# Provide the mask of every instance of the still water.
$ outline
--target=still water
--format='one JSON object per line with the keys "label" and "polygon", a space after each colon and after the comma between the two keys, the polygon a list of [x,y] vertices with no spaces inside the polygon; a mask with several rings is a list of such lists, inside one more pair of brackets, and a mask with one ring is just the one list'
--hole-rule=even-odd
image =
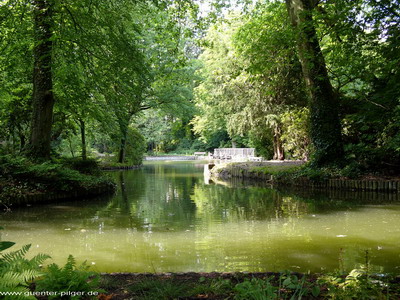
{"label": "still water", "polygon": [[337,269],[349,270],[364,265],[367,257],[370,267],[376,272],[400,272],[400,202],[397,195],[386,195],[359,193],[328,194],[282,191],[242,183],[206,184],[203,177],[203,164],[196,162],[175,162],[146,163],[142,169],[134,170],[109,172],[117,181],[119,189],[116,195],[102,198],[20,208],[0,215],[0,223],[4,228],[1,239],[15,241],[17,245],[32,244],[31,255],[40,252],[50,254],[56,263],[64,264],[68,255],[72,254],[80,261],[86,260],[96,271],[111,272],[256,271],[276,271],[288,269],[295,271],[308,272],[331,271]]}

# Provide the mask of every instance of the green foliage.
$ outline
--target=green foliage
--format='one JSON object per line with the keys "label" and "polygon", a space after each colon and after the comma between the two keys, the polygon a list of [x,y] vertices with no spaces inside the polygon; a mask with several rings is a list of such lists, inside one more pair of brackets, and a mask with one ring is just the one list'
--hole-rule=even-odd
{"label": "green foliage", "polygon": [[363,269],[354,269],[346,276],[328,275],[324,275],[319,278],[318,283],[326,287],[328,291],[327,296],[333,299],[366,299],[364,300],[373,299],[391,299],[388,293],[387,287],[384,286],[388,283],[369,277]]}
{"label": "green foliage", "polygon": [[264,279],[266,280],[255,278],[250,279],[252,280],[246,280],[243,282],[238,284],[234,287],[235,295],[235,299],[242,300],[248,299],[251,300],[266,300],[277,299],[277,295],[276,293],[278,289],[277,287],[272,285],[269,279]]}
{"label": "green foliage", "polygon": [[258,167],[254,167],[249,171],[253,172],[265,174],[276,175],[291,173],[293,173],[298,170],[300,169],[300,167],[291,165],[281,165],[277,164],[279,165],[271,165]]}
{"label": "green foliage", "polygon": [[334,167],[328,167],[320,168],[316,167],[312,164],[307,164],[300,167],[290,170],[277,173],[275,177],[276,180],[289,183],[294,180],[301,178],[306,178],[312,181],[319,182],[327,180],[334,178],[342,178],[344,177],[353,179],[358,178],[364,173],[360,170],[359,164],[352,163],[342,168]]}
{"label": "green foliage", "polygon": [[191,295],[190,289],[190,285],[183,283],[179,283],[175,281],[169,280],[160,281],[156,280],[147,280],[136,283],[129,287],[130,292],[132,293],[140,299],[166,299],[177,299],[183,297],[187,297]]}
{"label": "green foliage", "polygon": [[147,150],[150,152],[167,152],[174,151],[178,148],[185,149],[190,149],[190,144],[189,140],[191,137],[189,128],[189,137],[188,135],[186,126],[180,118],[177,118],[170,115],[166,115],[162,110],[154,110],[152,111],[146,111],[138,121],[138,128],[143,134],[147,144]]}
{"label": "green foliage", "polygon": [[257,157],[258,156],[260,156],[266,159],[272,159],[274,155],[273,146],[273,139],[268,131],[264,132],[264,134],[254,134],[252,131],[249,135],[249,141],[248,146],[251,147],[255,148]]}
{"label": "green foliage", "polygon": [[379,277],[369,277],[364,270],[354,270],[347,274],[321,274],[315,275],[295,274],[288,271],[277,274],[271,274],[262,278],[256,277],[252,274],[238,274],[226,279],[222,277],[200,277],[200,279],[187,277],[183,280],[178,277],[165,278],[164,276],[152,276],[132,281],[112,276],[103,280],[102,286],[111,292],[117,289],[125,294],[129,292],[129,296],[133,299],[190,299],[194,298],[227,299],[259,300],[276,299],[344,299],[398,299],[399,288],[397,282],[391,276]]}
{"label": "green foliage", "polygon": [[363,173],[362,169],[359,164],[353,162],[347,165],[339,171],[341,176],[348,178],[354,179],[360,177]]}
{"label": "green foliage", "polygon": [[326,2],[315,11],[315,17],[317,22],[324,54],[330,74],[332,84],[340,98],[345,152],[347,159],[360,165],[363,172],[379,172],[391,175],[398,173],[400,162],[398,150],[398,110],[400,96],[399,91],[399,69],[392,67],[400,62],[399,41],[399,27],[400,21],[397,1],[369,1],[359,0],[353,1],[351,5],[347,2],[341,0],[333,2]]}
{"label": "green foliage", "polygon": [[[225,21],[221,22],[210,28],[205,39],[207,46],[200,57],[204,65],[200,73],[204,79],[196,89],[195,98],[199,113],[192,121],[195,133],[204,141],[208,143],[215,132],[226,130],[233,141],[238,135],[246,139],[245,146],[255,146],[260,154],[266,157],[278,156],[280,150],[282,129],[281,114],[286,111],[288,106],[301,107],[305,105],[305,96],[301,75],[300,65],[297,61],[292,30],[288,24],[285,6],[278,2],[271,2],[263,3],[259,2],[253,12],[247,15],[233,13],[227,16]],[[271,149],[275,150],[272,156]]]}
{"label": "green foliage", "polygon": [[[312,158],[319,162],[325,156],[325,165],[333,164],[341,151],[331,153],[327,158],[328,149],[334,149],[339,142],[325,143],[323,139],[329,139],[330,134],[318,134],[330,125],[329,117],[334,112],[328,110],[314,131],[314,143],[318,148],[318,155],[311,155],[316,149],[310,147],[308,112],[304,108],[306,101],[304,86],[301,79],[301,72],[297,59],[294,34],[290,28],[285,9],[281,2],[258,2],[250,12],[228,15],[223,22],[217,24],[209,30],[201,59],[204,65],[201,74],[204,79],[196,90],[196,97],[199,113],[193,120],[194,130],[205,141],[209,141],[210,134],[222,128],[228,131],[231,137],[236,133],[243,135],[259,134],[258,138],[268,136],[271,141],[282,133],[283,146],[291,158]],[[351,3],[342,0],[333,2],[320,1],[312,12],[322,50],[337,100],[341,105],[340,109],[346,154],[349,163],[358,164],[361,171],[381,172],[390,175],[398,174],[400,167],[399,142],[399,72],[397,66],[400,60],[398,3],[387,1],[372,1],[356,0]],[[344,176],[353,177],[359,173],[352,167],[353,171],[344,170]],[[320,118],[320,112],[315,112],[313,122]],[[260,144],[253,140],[254,145]]]}
{"label": "green foliage", "polygon": [[61,160],[61,161],[63,165],[84,174],[94,175],[98,175],[100,174],[100,170],[98,161],[95,159],[90,159],[72,158],[66,159],[68,158],[65,158]]}
{"label": "green foliage", "polygon": [[[21,249],[5,253],[1,253],[0,260],[0,292],[7,292],[12,294],[4,296],[4,299],[36,299],[35,297],[23,295],[24,293],[29,291],[28,285],[36,278],[42,275],[41,265],[46,259],[51,258],[47,255],[43,254],[38,254],[29,260],[25,257],[31,245],[24,245]],[[14,242],[0,241],[0,252],[1,252],[13,246]],[[22,294],[18,294],[12,295],[13,292]]]}
{"label": "green foliage", "polygon": [[340,178],[344,177],[346,178],[355,179],[361,177],[364,173],[359,164],[355,163],[351,163],[342,168],[332,167],[318,168],[311,164],[306,164],[299,167],[295,167],[279,170],[275,172],[269,170],[269,168],[255,168],[262,172],[267,173],[271,172],[275,175],[274,179],[283,182],[289,183],[294,180],[301,178],[306,178],[312,181],[318,182],[326,180],[333,178]]}
{"label": "green foliage", "polygon": [[[141,133],[135,128],[129,127],[127,132],[125,149],[124,150],[125,154],[125,158],[123,162],[130,165],[142,165],[143,156],[146,150],[146,145],[145,140]],[[115,158],[118,159],[118,155],[116,155]]]}
{"label": "green foliage", "polygon": [[[176,115],[178,111],[189,120],[193,105],[191,101],[195,77],[196,63],[189,62],[188,57],[195,55],[196,49],[190,50],[195,47],[191,39],[193,27],[200,21],[196,16],[198,5],[190,1],[134,1],[116,0],[105,2],[75,1],[51,3],[53,14],[49,14],[51,26],[51,54],[42,57],[51,57],[54,62],[51,66],[53,85],[51,89],[56,99],[54,110],[54,120],[51,134],[52,146],[58,151],[74,156],[79,147],[84,158],[86,146],[90,151],[91,146],[99,144],[96,138],[104,132],[107,141],[101,140],[101,144],[108,144],[117,135],[121,140],[127,135],[127,131],[141,111],[157,107],[170,114]],[[34,40],[36,36],[33,29],[35,10],[33,4],[28,1],[5,1],[0,10],[1,49],[0,86],[0,136],[3,148],[9,153],[19,153],[28,142],[32,113],[32,104],[31,97],[33,88],[32,79]],[[140,161],[140,155],[130,153],[130,160],[136,164]],[[123,151],[126,144],[118,142]],[[137,145],[131,145],[135,150]]]}
{"label": "green foliage", "polygon": [[[56,189],[60,189],[62,191],[70,191],[80,187],[88,187],[88,188],[92,185],[91,182],[94,178],[83,174],[76,170],[70,169],[65,167],[61,164],[54,163],[50,162],[44,162],[46,163],[31,165],[27,169],[13,174],[19,179],[28,180],[31,178],[40,183]],[[95,178],[95,182],[99,182],[99,178]]]}
{"label": "green foliage", "polygon": [[[101,153],[110,151],[113,146],[127,152],[127,162],[137,164],[140,160],[142,146],[140,137],[122,142],[128,134],[128,128],[136,126],[145,138],[148,151],[185,153],[188,148],[194,151],[208,151],[241,137],[243,146],[256,147],[258,154],[270,159],[277,145],[282,145],[290,158],[309,158],[315,149],[310,147],[308,113],[305,108],[307,99],[295,42],[295,33],[291,28],[283,1],[253,1],[237,7],[229,13],[222,13],[223,1],[211,1],[212,16],[218,9],[221,18],[209,27],[206,35],[197,3],[187,0],[137,1],[115,0],[108,1],[72,0],[67,2],[53,1],[52,32],[52,90],[56,99],[51,137],[54,151],[73,156],[95,148]],[[345,176],[354,177],[358,171],[381,172],[391,175],[398,175],[400,163],[400,74],[398,66],[400,61],[399,33],[400,23],[398,1],[337,0],[333,1],[318,1],[312,12],[313,20],[335,94],[341,106],[340,110],[347,161],[356,167],[343,171]],[[34,5],[27,0],[19,1],[5,1],[0,10],[0,127],[1,151],[6,154],[21,154],[29,142],[32,112],[34,28]],[[318,145],[320,154],[328,150],[324,145]],[[199,37],[204,37],[200,49]]]}
{"label": "green foliage", "polygon": [[258,278],[246,279],[242,283],[238,283],[234,288],[235,294],[235,299],[271,300],[274,299],[296,299],[309,298],[313,296],[315,297],[319,295],[319,287],[306,282],[305,276],[299,277],[289,272],[280,273],[278,280],[274,277],[262,279]]}
{"label": "green foliage", "polygon": [[195,295],[213,294],[216,295],[226,295],[231,293],[234,286],[232,280],[228,279],[224,279],[220,278],[208,280],[204,277],[201,277],[198,282],[198,283],[192,290],[192,294]]}
{"label": "green foliage", "polygon": [[80,292],[82,295],[73,295],[61,297],[59,295],[49,296],[49,299],[77,299],[86,298],[84,299],[95,298],[90,296],[89,292],[101,291],[98,288],[99,275],[93,272],[89,271],[89,266],[87,266],[85,262],[78,266],[73,256],[71,255],[67,258],[67,263],[62,267],[60,267],[56,264],[52,264],[46,267],[45,273],[43,277],[36,281],[36,291],[40,292],[51,291],[60,293],[73,292]]}
{"label": "green foliage", "polygon": [[309,112],[307,108],[302,108],[298,109],[294,108],[285,112],[281,115],[282,129],[283,127],[282,139],[285,150],[289,153],[292,158],[301,159],[306,159],[306,160],[310,157],[311,147],[311,142],[308,135],[309,129]]}
{"label": "green foliage", "polygon": [[[0,156],[0,170],[1,180],[3,187],[1,195],[3,199],[10,201],[14,198],[27,194],[49,192],[87,191],[101,187],[107,186],[111,188],[115,185],[107,177],[98,176],[96,169],[91,169],[94,165],[93,161],[87,164],[79,162],[65,161],[65,165],[61,162],[52,162],[48,161],[43,163],[36,164],[23,157],[13,157],[8,155]],[[93,175],[84,174],[70,168],[71,164],[78,168],[82,168],[85,172],[91,170]]]}

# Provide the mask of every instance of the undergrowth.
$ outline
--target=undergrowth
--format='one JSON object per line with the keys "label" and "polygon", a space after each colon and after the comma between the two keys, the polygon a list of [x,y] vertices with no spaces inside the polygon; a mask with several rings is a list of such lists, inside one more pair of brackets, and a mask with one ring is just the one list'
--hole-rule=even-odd
{"label": "undergrowth", "polygon": [[355,179],[361,177],[363,174],[361,170],[357,165],[353,164],[348,165],[342,168],[337,167],[333,166],[329,167],[319,168],[314,167],[310,164],[305,164],[301,166],[268,166],[256,167],[252,168],[252,171],[264,174],[269,174],[274,176],[274,180],[281,182],[290,182],[297,179],[302,178],[306,178],[312,181],[317,182],[335,178],[344,178]]}
{"label": "undergrowth", "polygon": [[[56,264],[50,264],[45,270],[45,275],[36,281],[36,291],[39,292],[54,291],[58,293],[55,295],[50,295],[47,299],[70,299],[74,300],[79,299],[94,298],[95,295],[101,291],[98,287],[99,283],[99,276],[96,272],[91,272],[85,262],[80,265],[77,265],[76,261],[72,255],[67,258],[67,263],[62,267],[60,267]],[[64,294],[64,297],[59,296]]]}
{"label": "undergrowth", "polygon": [[23,157],[12,157],[8,155],[0,156],[0,201],[11,202],[13,198],[17,198],[25,195],[45,193],[51,192],[56,193],[66,193],[72,191],[81,192],[85,192],[93,190],[97,188],[107,186],[111,191],[114,187],[114,183],[108,178],[100,175],[100,170],[95,160],[86,160],[88,161],[67,159],[57,160],[40,163],[34,163]]}
{"label": "undergrowth", "polygon": [[112,284],[113,278],[109,276],[101,285],[109,294],[120,295],[125,295],[130,299],[142,299],[146,300],[155,299],[221,299],[244,300],[319,299],[364,299],[399,299],[399,288],[389,276],[379,279],[367,275],[364,269],[355,269],[348,274],[338,273],[319,275],[294,274],[287,271],[280,273],[262,276],[259,273],[256,277],[251,274],[236,274],[228,279],[219,277],[215,278],[202,277],[195,279],[174,277],[166,278],[162,276],[158,277],[148,277],[142,278],[138,277],[121,280],[119,276],[115,277],[116,284]]}
{"label": "undergrowth", "polygon": [[[29,284],[36,278],[44,274],[41,265],[47,259],[51,257],[45,254],[38,254],[29,260],[25,257],[31,246],[32,245],[24,245],[21,249],[4,253],[3,251],[12,247],[15,243],[8,241],[0,241],[0,299],[12,300],[27,299],[37,299],[32,296],[25,296],[25,293],[29,292]],[[16,294],[10,295],[1,295],[4,293],[21,293],[20,295]],[[1,226],[0,230],[3,229]]]}

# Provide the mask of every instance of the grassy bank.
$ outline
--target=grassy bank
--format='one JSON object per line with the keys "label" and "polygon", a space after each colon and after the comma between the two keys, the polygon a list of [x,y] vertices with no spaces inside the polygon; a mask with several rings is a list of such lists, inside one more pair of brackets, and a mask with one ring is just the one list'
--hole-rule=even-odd
{"label": "grassy bank", "polygon": [[104,292],[104,299],[232,299],[249,300],[290,299],[399,299],[400,293],[400,280],[394,276],[378,277],[368,276],[365,270],[354,270],[347,274],[338,273],[332,274],[320,274],[308,275],[288,272],[274,273],[192,273],[170,274],[104,274],[99,282]]}
{"label": "grassy bank", "polygon": [[6,155],[0,157],[0,201],[4,204],[12,204],[18,200],[25,199],[28,201],[35,196],[40,195],[73,195],[83,194],[82,195],[98,194],[98,191],[111,191],[115,190],[115,184],[107,177],[102,174],[96,160],[64,159],[54,160],[41,163],[34,163],[26,158],[22,157],[13,157]]}
{"label": "grassy bank", "polygon": [[291,161],[279,162],[273,161],[275,162],[234,162],[218,164],[212,168],[211,173],[213,176],[225,179],[233,177],[241,177],[267,179],[271,179],[271,176],[279,176],[282,174],[294,174],[303,167],[303,162],[299,161]]}
{"label": "grassy bank", "polygon": [[120,170],[135,169],[139,168],[143,165],[134,165],[127,163],[121,163],[105,161],[101,161],[99,165],[100,169],[103,170]]}
{"label": "grassy bank", "polygon": [[211,170],[212,176],[223,179],[228,179],[234,177],[246,179],[254,179],[266,181],[272,184],[287,186],[296,186],[316,188],[331,189],[362,190],[392,192],[400,191],[400,176],[377,174],[379,173],[361,172],[358,168],[351,165],[341,168],[334,167],[328,168],[313,168],[308,164],[304,164],[300,162],[293,162],[289,161],[281,162],[271,161],[273,162],[263,162],[229,163],[217,165]]}

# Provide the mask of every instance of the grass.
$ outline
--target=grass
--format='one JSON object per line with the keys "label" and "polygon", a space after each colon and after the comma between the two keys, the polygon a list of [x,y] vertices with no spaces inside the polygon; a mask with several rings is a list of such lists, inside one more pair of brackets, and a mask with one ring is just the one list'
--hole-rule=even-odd
{"label": "grass", "polygon": [[191,284],[183,282],[179,282],[172,280],[143,280],[128,287],[127,289],[134,298],[146,300],[147,299],[166,299],[176,299],[180,297],[188,297],[194,295],[191,291],[193,287]]}
{"label": "grass", "polygon": [[305,299],[399,299],[400,293],[399,279],[393,276],[391,277],[379,278],[367,275],[365,270],[354,270],[347,274],[337,273],[333,274],[313,275],[295,274],[287,271],[280,273],[256,273],[252,274],[236,273],[227,273],[223,274],[213,273],[206,274],[202,277],[195,273],[190,274],[152,275],[148,274],[125,276],[123,280],[117,275],[106,275],[107,280],[100,286],[110,295],[114,295],[112,299],[142,299],[146,300],[155,299],[221,299],[244,300]]}
{"label": "grass", "polygon": [[128,163],[122,163],[107,161],[101,161],[99,165],[101,169],[118,169],[129,168],[133,168],[140,167],[140,165],[135,165]]}
{"label": "grass", "polygon": [[274,175],[278,175],[284,173],[293,173],[299,170],[302,167],[290,165],[277,164],[275,165],[261,166],[253,167],[249,170],[252,172],[265,174]]}
{"label": "grass", "polygon": [[269,163],[261,165],[258,163],[249,162],[245,163],[237,163],[236,162],[218,165],[214,168],[213,173],[218,174],[230,173],[234,170],[239,169],[240,172],[247,172],[252,177],[257,177],[253,175],[273,175],[274,181],[282,183],[289,183],[301,178],[305,178],[316,182],[336,178],[343,178],[354,179],[362,177],[364,175],[361,171],[358,165],[350,164],[342,168],[334,167],[317,168],[313,167],[309,163],[300,165],[285,163]]}
{"label": "grass", "polygon": [[231,280],[227,279],[217,278],[213,279],[204,277],[196,278],[189,278],[183,279],[172,277],[164,278],[166,277],[162,276],[152,276],[149,278],[145,276],[133,280],[122,279],[117,276],[115,277],[111,276],[103,277],[100,287],[106,290],[111,294],[118,295],[129,295],[128,299],[141,299],[145,300],[156,299],[164,300],[171,299],[201,298],[210,299],[223,299],[230,296],[233,291],[234,286]]}

